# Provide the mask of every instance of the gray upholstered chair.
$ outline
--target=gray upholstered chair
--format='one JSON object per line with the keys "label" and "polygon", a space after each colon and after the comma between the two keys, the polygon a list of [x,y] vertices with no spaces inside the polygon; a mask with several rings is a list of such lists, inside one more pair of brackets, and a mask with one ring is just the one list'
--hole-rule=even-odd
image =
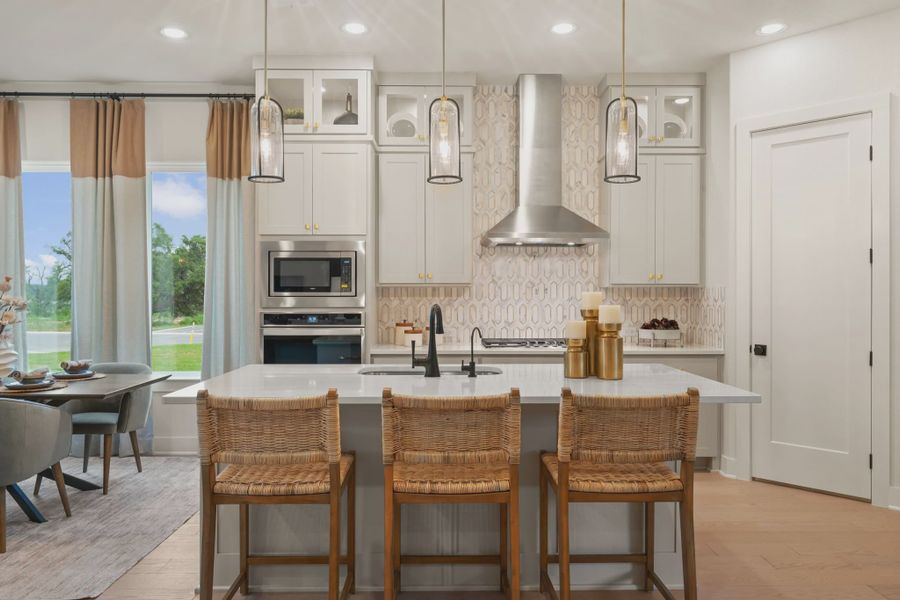
{"label": "gray upholstered chair", "polygon": [[60,409],[24,400],[0,398],[0,553],[6,552],[6,488],[51,467],[66,515],[72,516],[59,460],[69,455],[71,443],[72,427],[70,415]]}
{"label": "gray upholstered chair", "polygon": [[[92,435],[103,435],[103,495],[108,493],[113,434],[122,433],[129,433],[138,473],[142,471],[140,452],[137,435],[137,431],[145,427],[149,416],[151,405],[151,394],[150,387],[144,387],[136,391],[127,393],[113,402],[91,402],[82,400],[72,407],[73,435],[84,435],[84,449],[83,472],[87,471],[91,446]],[[145,374],[153,372],[149,366],[139,363],[98,363],[92,367],[95,372],[107,374]]]}

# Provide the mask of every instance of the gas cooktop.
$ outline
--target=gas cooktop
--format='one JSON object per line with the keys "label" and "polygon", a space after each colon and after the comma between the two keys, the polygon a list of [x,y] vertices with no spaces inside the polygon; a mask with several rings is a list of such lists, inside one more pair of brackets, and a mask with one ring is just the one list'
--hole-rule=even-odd
{"label": "gas cooktop", "polygon": [[482,338],[482,344],[484,348],[566,348],[566,341],[562,338]]}

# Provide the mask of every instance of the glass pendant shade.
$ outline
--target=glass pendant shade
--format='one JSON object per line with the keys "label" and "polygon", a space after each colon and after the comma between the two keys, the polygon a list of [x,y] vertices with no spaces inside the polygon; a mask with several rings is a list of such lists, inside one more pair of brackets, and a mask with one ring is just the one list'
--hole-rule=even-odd
{"label": "glass pendant shade", "polygon": [[249,180],[256,183],[277,183],[284,182],[284,152],[283,113],[281,105],[270,97],[262,96],[251,106],[251,169]]}
{"label": "glass pendant shade", "polygon": [[615,99],[608,104],[606,119],[606,152],[604,181],[611,183],[632,183],[641,181],[637,171],[638,162],[637,104],[634,99],[627,97]]}
{"label": "glass pendant shade", "polygon": [[452,184],[461,182],[460,131],[459,107],[454,100],[446,97],[434,99],[430,106],[429,119],[430,161],[428,183],[437,184]]}

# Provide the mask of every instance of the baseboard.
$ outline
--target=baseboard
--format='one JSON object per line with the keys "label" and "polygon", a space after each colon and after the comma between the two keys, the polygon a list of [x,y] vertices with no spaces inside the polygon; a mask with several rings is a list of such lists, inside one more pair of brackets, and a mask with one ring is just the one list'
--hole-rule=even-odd
{"label": "baseboard", "polygon": [[719,473],[723,476],[732,479],[737,479],[736,470],[736,465],[737,461],[736,458],[727,456],[723,454],[721,457],[719,464]]}
{"label": "baseboard", "polygon": [[153,443],[153,450],[152,454],[158,456],[197,456],[198,450],[198,440],[196,436],[154,436]]}
{"label": "baseboard", "polygon": [[892,509],[890,510],[900,511],[900,486],[892,486],[889,490],[889,497],[888,504],[887,508]]}

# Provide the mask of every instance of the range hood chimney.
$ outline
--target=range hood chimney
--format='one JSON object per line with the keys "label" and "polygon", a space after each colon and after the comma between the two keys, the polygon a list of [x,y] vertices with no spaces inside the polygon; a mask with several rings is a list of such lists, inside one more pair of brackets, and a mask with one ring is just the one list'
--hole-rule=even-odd
{"label": "range hood chimney", "polygon": [[562,206],[562,128],[561,115],[562,93],[562,76],[557,74],[523,74],[518,77],[517,86],[519,114],[517,203],[513,211],[483,235],[481,242],[483,246],[514,245],[547,246],[581,246],[609,238],[608,232]]}

